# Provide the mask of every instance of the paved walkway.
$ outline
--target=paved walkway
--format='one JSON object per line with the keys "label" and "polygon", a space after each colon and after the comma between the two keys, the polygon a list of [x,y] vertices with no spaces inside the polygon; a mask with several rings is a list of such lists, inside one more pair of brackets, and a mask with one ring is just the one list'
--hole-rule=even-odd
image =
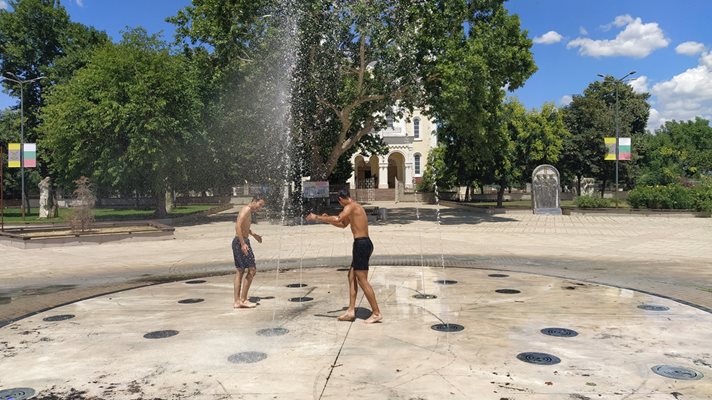
{"label": "paved walkway", "polygon": [[[712,398],[712,354],[712,219],[663,217],[603,216],[536,216],[526,212],[492,215],[453,208],[382,203],[388,210],[387,222],[372,224],[370,233],[376,247],[371,278],[388,319],[375,327],[333,321],[345,301],[345,277],[334,268],[348,265],[351,245],[350,232],[323,225],[282,226],[261,222],[252,227],[265,241],[254,246],[260,268],[253,293],[262,302],[256,311],[231,310],[231,277],[212,276],[201,286],[175,282],[145,287],[74,303],[12,322],[23,315],[101,293],[183,278],[225,274],[233,271],[229,244],[234,230],[230,212],[202,225],[178,227],[174,240],[22,250],[3,246],[0,270],[0,318],[6,325],[0,329],[0,389],[30,387],[45,398],[61,398],[74,390],[77,398],[168,398],[300,398],[471,398],[470,393],[482,393],[482,399]],[[651,373],[652,366],[665,364],[693,369],[705,377],[694,381],[671,380]],[[515,357],[523,351],[550,352],[562,359],[558,367],[529,367]],[[560,324],[580,332],[579,338],[547,339],[538,330]],[[312,303],[290,303],[287,283],[306,282],[298,296],[313,296]],[[435,336],[429,326],[438,322],[463,324],[465,331]],[[177,336],[157,341],[142,339],[142,334],[161,330],[178,330]],[[281,328],[290,333],[279,337],[255,335],[255,330]],[[261,357],[266,361],[250,365],[246,376],[242,357]],[[415,292],[437,294],[439,299],[414,301]],[[43,321],[47,317],[65,314],[76,317],[65,321]],[[521,291],[508,297],[493,291],[504,287]],[[203,298],[189,309],[177,299]],[[636,308],[647,304],[669,308],[661,312]],[[458,280],[452,287],[435,284],[436,279]],[[488,276],[498,271],[508,276],[506,283]]]}

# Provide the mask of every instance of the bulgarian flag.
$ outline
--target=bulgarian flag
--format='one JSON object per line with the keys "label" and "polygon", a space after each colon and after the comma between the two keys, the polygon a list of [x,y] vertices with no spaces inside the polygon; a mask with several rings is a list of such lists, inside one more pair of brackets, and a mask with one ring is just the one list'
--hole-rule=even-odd
{"label": "bulgarian flag", "polygon": [[[625,138],[618,138],[619,150],[618,154],[619,156],[619,160],[631,160],[631,137]],[[607,160],[616,160],[616,137],[605,137],[604,142],[607,148],[607,153],[604,159]]]}
{"label": "bulgarian flag", "polygon": [[36,167],[36,143],[24,143],[23,155],[24,167],[27,168],[32,168]]}

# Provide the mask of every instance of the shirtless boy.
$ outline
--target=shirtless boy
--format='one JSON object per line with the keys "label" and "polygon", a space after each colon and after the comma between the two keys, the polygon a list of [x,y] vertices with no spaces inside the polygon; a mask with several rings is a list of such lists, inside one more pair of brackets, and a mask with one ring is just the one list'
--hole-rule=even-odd
{"label": "shirtless boy", "polygon": [[[260,196],[255,196],[248,205],[242,208],[236,220],[235,227],[235,236],[232,242],[232,248],[236,270],[236,275],[234,281],[234,308],[253,308],[257,305],[249,301],[248,292],[253,279],[256,273],[256,263],[254,254],[249,239],[250,234],[256,239],[258,243],[262,243],[262,237],[251,231],[252,214],[260,209],[264,206],[265,202]],[[247,268],[247,274],[244,273]]]}
{"label": "shirtless boy", "polygon": [[337,216],[332,216],[325,214],[318,216],[312,213],[307,216],[307,221],[320,221],[341,228],[345,228],[350,225],[354,240],[352,258],[352,264],[348,274],[349,292],[349,305],[346,313],[338,317],[338,321],[355,321],[355,308],[358,286],[362,289],[372,309],[372,315],[363,322],[371,324],[381,321],[383,317],[378,306],[373,289],[368,281],[369,260],[373,250],[373,245],[368,235],[368,221],[365,211],[362,206],[351,198],[348,190],[344,189],[339,192],[338,198],[339,204],[343,207],[343,211]]}

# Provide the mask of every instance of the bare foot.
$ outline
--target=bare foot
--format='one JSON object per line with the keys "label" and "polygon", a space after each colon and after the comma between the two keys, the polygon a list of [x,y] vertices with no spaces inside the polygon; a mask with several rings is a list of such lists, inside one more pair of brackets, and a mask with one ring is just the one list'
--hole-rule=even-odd
{"label": "bare foot", "polygon": [[233,308],[238,309],[236,308],[240,308],[240,304],[239,302],[235,302],[233,306]]}
{"label": "bare foot", "polygon": [[364,323],[369,324],[377,323],[382,321],[383,320],[383,316],[381,314],[375,315],[377,314],[372,314],[369,318],[364,321]]}
{"label": "bare foot", "polygon": [[256,304],[249,301],[249,300],[245,300],[241,302],[239,306],[241,308],[255,308],[256,306]]}
{"label": "bare foot", "polygon": [[355,314],[346,313],[338,317],[337,316],[337,320],[342,321],[354,321],[355,319]]}

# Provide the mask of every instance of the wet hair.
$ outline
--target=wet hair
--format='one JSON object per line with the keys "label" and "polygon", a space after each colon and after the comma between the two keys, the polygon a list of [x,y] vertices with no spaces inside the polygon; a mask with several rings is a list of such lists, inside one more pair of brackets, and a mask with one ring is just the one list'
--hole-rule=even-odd
{"label": "wet hair", "polygon": [[338,197],[344,199],[348,199],[350,198],[350,194],[348,189],[341,189],[338,193]]}
{"label": "wet hair", "polygon": [[259,202],[260,200],[265,201],[264,195],[258,194],[253,195],[251,202]]}

